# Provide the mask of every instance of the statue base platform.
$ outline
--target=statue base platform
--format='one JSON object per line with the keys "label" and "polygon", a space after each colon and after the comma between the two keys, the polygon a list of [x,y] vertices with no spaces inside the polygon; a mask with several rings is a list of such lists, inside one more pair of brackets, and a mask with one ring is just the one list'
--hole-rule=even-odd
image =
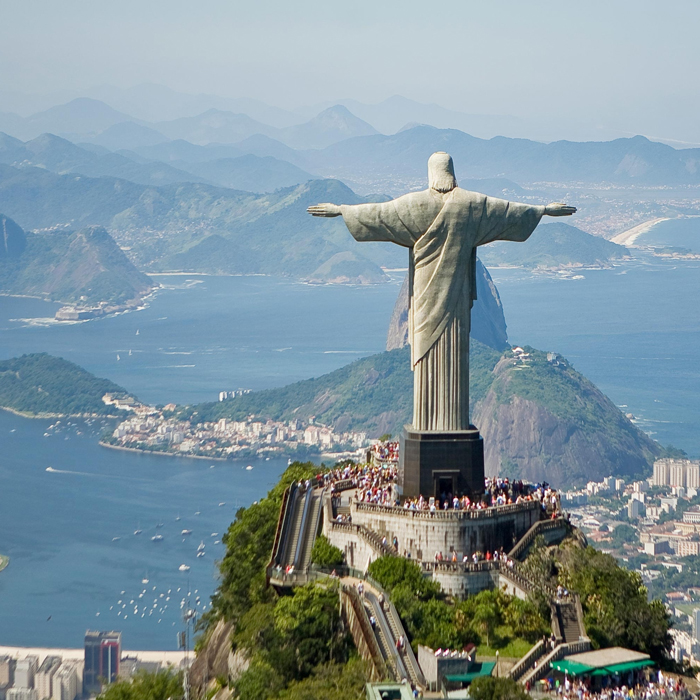
{"label": "statue base platform", "polygon": [[406,424],[400,440],[399,484],[403,496],[413,498],[422,494],[425,498],[432,496],[439,498],[445,494],[477,496],[484,493],[484,456],[483,439],[477,429],[471,425],[469,430],[453,431],[419,431]]}

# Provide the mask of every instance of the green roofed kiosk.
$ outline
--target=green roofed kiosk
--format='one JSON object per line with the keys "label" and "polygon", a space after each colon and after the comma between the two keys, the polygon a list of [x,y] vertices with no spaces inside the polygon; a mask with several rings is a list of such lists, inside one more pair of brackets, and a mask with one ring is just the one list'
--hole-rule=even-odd
{"label": "green roofed kiosk", "polygon": [[647,654],[619,647],[596,650],[567,656],[560,660],[551,662],[552,670],[577,678],[586,676],[592,679],[598,679],[636,672],[656,664]]}

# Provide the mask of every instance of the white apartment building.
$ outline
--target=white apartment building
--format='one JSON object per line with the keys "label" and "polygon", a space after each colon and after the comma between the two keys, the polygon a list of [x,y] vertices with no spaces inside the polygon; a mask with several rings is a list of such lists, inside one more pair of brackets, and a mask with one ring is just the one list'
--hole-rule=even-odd
{"label": "white apartment building", "polygon": [[54,676],[51,700],[75,700],[78,693],[79,685],[77,662],[67,662],[62,664]]}
{"label": "white apartment building", "polygon": [[14,688],[34,688],[34,679],[39,660],[37,656],[29,656],[16,662],[15,675]]}
{"label": "white apartment building", "polygon": [[653,469],[652,485],[657,486],[671,486],[689,488],[700,488],[700,461],[694,461],[686,459],[675,459],[665,458],[655,461]]}
{"label": "white apartment building", "polygon": [[53,679],[61,664],[61,657],[55,656],[47,656],[36,673],[35,678],[35,686],[39,700],[45,700],[51,698],[53,693]]}

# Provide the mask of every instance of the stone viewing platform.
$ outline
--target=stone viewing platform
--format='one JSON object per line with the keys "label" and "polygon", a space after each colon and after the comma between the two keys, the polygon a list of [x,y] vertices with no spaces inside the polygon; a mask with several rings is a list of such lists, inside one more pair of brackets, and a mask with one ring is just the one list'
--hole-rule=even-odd
{"label": "stone viewing platform", "polygon": [[[514,504],[467,510],[413,510],[397,506],[374,504],[355,501],[351,495],[348,505],[333,508],[329,496],[323,521],[323,532],[332,544],[344,551],[348,565],[363,571],[371,560],[381,555],[368,536],[336,527],[338,516],[338,510],[347,510],[347,515],[339,515],[342,519],[377,536],[380,542],[393,548],[394,552],[418,561],[433,561],[436,556],[447,559],[454,555],[461,562],[465,555],[469,557],[476,552],[510,551],[519,540],[541,519],[542,507],[538,501],[525,501]],[[337,504],[339,499],[332,499]]]}

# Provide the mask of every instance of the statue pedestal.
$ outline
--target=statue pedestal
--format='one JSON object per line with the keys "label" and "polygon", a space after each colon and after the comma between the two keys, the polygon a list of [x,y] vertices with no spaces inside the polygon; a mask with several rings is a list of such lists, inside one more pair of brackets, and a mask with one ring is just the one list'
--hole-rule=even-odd
{"label": "statue pedestal", "polygon": [[484,490],[484,456],[483,439],[477,429],[471,425],[469,430],[440,432],[415,430],[409,425],[405,425],[400,441],[399,485],[403,496],[413,498],[422,494],[425,498],[432,496],[440,498],[442,494],[450,493],[460,496],[466,494],[470,496],[481,495]]}

